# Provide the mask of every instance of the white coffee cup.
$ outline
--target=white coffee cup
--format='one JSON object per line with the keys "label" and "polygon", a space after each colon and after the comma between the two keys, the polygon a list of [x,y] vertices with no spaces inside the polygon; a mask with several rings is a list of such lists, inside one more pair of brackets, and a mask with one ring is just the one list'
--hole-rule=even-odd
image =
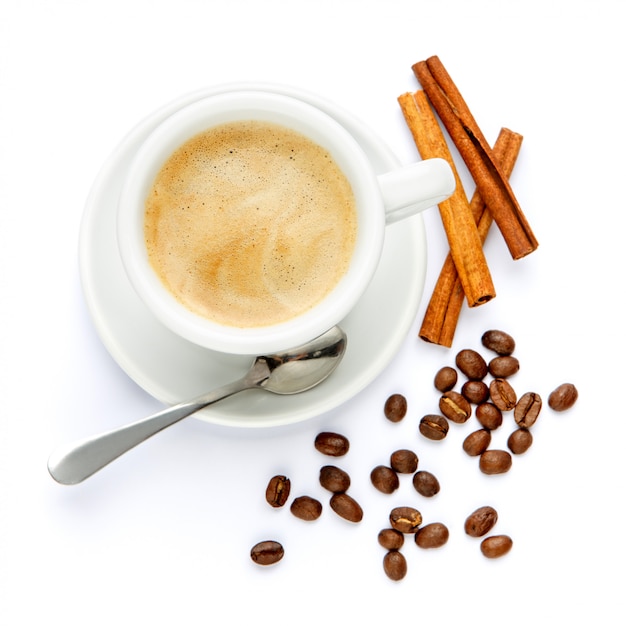
{"label": "white coffee cup", "polygon": [[[285,350],[314,338],[342,320],[355,306],[375,274],[383,247],[386,226],[439,203],[451,195],[455,187],[454,175],[444,159],[425,160],[380,175],[376,174],[366,154],[351,134],[334,119],[314,106],[292,97],[261,91],[234,91],[206,97],[182,108],[167,118],[146,138],[133,159],[121,192],[117,214],[117,236],[122,262],[135,291],[158,320],[173,332],[189,341],[209,349],[234,354],[264,354]],[[356,244],[347,270],[336,287],[320,302],[305,312],[286,321],[266,326],[242,328],[218,323],[191,311],[179,302],[165,286],[151,265],[145,242],[144,225],[146,198],[160,169],[178,147],[197,134],[215,126],[242,120],[256,120],[275,123],[303,134],[328,151],[348,179],[356,200],[357,226]]]}

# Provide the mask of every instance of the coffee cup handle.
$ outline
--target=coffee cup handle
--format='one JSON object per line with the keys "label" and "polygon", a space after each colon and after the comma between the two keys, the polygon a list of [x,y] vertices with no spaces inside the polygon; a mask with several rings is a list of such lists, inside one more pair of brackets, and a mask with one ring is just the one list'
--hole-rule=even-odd
{"label": "coffee cup handle", "polygon": [[433,158],[417,162],[413,164],[396,169],[378,176],[378,180],[383,199],[387,224],[391,224],[420,212],[441,202],[449,197],[454,192],[456,185],[455,177],[451,167],[445,159],[439,158]]}

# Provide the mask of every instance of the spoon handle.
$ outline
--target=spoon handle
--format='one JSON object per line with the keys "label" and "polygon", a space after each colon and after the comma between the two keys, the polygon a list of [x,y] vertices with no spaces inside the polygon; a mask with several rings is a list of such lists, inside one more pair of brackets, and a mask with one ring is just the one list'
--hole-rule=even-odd
{"label": "spoon handle", "polygon": [[141,420],[67,446],[63,446],[53,452],[48,461],[48,470],[52,477],[61,484],[70,485],[81,482],[132,448],[159,432],[209,405],[234,394],[258,385],[258,380],[252,380],[247,376],[239,380],[207,393],[191,401],[178,404]]}

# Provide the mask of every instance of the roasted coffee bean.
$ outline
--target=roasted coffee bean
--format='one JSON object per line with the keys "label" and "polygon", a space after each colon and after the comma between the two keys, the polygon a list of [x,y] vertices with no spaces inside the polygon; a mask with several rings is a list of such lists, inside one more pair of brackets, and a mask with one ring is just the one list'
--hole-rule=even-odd
{"label": "roasted coffee bean", "polygon": [[391,580],[396,581],[402,580],[406,576],[407,570],[407,564],[406,559],[402,553],[396,550],[393,550],[386,553],[383,559],[383,567],[386,574]]}
{"label": "roasted coffee bean", "polygon": [[503,422],[503,418],[501,410],[493,404],[489,402],[480,404],[476,409],[475,414],[477,419],[482,426],[490,431],[499,428]]}
{"label": "roasted coffee bean", "polygon": [[262,541],[253,546],[250,552],[251,559],[256,563],[260,565],[270,565],[276,563],[282,559],[284,555],[284,551],[283,547],[279,542],[271,540]]}
{"label": "roasted coffee bean", "polygon": [[431,497],[437,494],[440,490],[440,485],[438,480],[431,472],[421,470],[417,472],[413,477],[413,485],[417,492],[426,497]]}
{"label": "roasted coffee bean", "polygon": [[449,530],[444,524],[437,522],[431,523],[419,528],[415,536],[415,541],[418,547],[426,549],[438,548],[446,544],[449,538]]}
{"label": "roasted coffee bean", "polygon": [[500,355],[511,355],[515,348],[515,341],[508,333],[498,330],[488,330],[482,336],[481,341],[483,346],[495,352]]}
{"label": "roasted coffee bean", "polygon": [[322,504],[317,500],[309,496],[301,496],[294,499],[291,505],[290,509],[293,515],[305,521],[313,521],[319,518],[322,512]]}
{"label": "roasted coffee bean", "polygon": [[343,470],[335,466],[328,465],[322,467],[320,470],[319,480],[322,487],[334,493],[341,493],[347,491],[351,483],[350,476]]}
{"label": "roasted coffee bean", "polygon": [[399,422],[404,418],[407,412],[407,399],[401,394],[396,393],[391,395],[386,401],[384,407],[384,413],[387,419],[392,422]]}
{"label": "roasted coffee bean", "polygon": [[459,393],[454,391],[447,391],[441,397],[439,403],[439,409],[444,416],[455,423],[463,423],[467,421],[471,415],[472,410],[471,406],[465,397]]}
{"label": "roasted coffee bean", "polygon": [[393,452],[390,457],[390,465],[392,469],[399,473],[408,474],[415,472],[417,469],[419,460],[415,452],[405,449],[401,449]]}
{"label": "roasted coffee bean", "polygon": [[505,473],[512,467],[512,459],[510,453],[504,450],[487,450],[480,456],[479,463],[479,468],[484,473],[490,475]]}
{"label": "roasted coffee bean", "polygon": [[492,506],[481,506],[466,518],[464,526],[466,534],[472,537],[480,537],[486,535],[495,525],[498,519],[497,511]]}
{"label": "roasted coffee bean", "polygon": [[344,519],[351,522],[356,523],[360,522],[363,518],[363,511],[358,502],[346,493],[335,493],[330,500],[330,507],[335,513]]}
{"label": "roasted coffee bean", "polygon": [[542,406],[542,400],[538,393],[528,392],[523,394],[517,403],[514,410],[514,418],[516,423],[522,428],[530,428],[536,421],[540,413]]}
{"label": "roasted coffee bean", "polygon": [[425,416],[420,420],[419,429],[420,433],[425,437],[432,440],[441,440],[445,438],[449,429],[449,425],[447,420],[444,416],[430,414]]}
{"label": "roasted coffee bean", "polygon": [[564,383],[551,392],[548,399],[548,406],[555,411],[560,412],[568,409],[572,407],[578,398],[578,392],[576,387],[570,383]]}
{"label": "roasted coffee bean", "polygon": [[458,377],[457,371],[453,367],[446,366],[440,369],[435,376],[434,385],[437,390],[444,392],[451,390],[456,385]]}
{"label": "roasted coffee bean", "polygon": [[322,432],[317,435],[315,439],[315,448],[320,452],[325,455],[337,457],[345,455],[349,449],[349,440],[343,435],[331,432]]}
{"label": "roasted coffee bean", "polygon": [[404,534],[397,530],[392,528],[387,528],[380,531],[378,535],[378,543],[384,548],[388,550],[398,550],[404,545]]}
{"label": "roasted coffee bean", "polygon": [[506,535],[498,535],[496,536],[492,536],[485,539],[481,542],[480,548],[483,555],[488,558],[498,558],[503,556],[509,552],[513,545],[512,539]]}
{"label": "roasted coffee bean", "polygon": [[517,455],[525,453],[531,446],[533,441],[533,437],[530,431],[525,428],[519,428],[511,433],[507,441],[507,446],[512,453]]}
{"label": "roasted coffee bean", "polygon": [[508,411],[514,409],[518,400],[514,389],[506,379],[496,378],[491,381],[490,386],[490,396],[493,404],[502,411]]}
{"label": "roasted coffee bean", "polygon": [[464,451],[470,456],[478,456],[486,451],[491,441],[491,435],[489,430],[481,429],[470,433],[465,439],[462,446]]}
{"label": "roasted coffee bean", "polygon": [[520,367],[518,359],[515,357],[509,355],[507,356],[500,356],[496,357],[489,362],[488,367],[489,373],[495,378],[506,378],[511,376],[518,372]]}
{"label": "roasted coffee bean", "polygon": [[389,518],[391,527],[399,531],[399,532],[408,534],[417,532],[418,529],[422,521],[422,515],[417,509],[407,506],[401,506],[393,509],[390,514]]}
{"label": "roasted coffee bean", "polygon": [[459,370],[472,380],[481,380],[488,374],[488,368],[485,359],[477,351],[470,349],[462,349],[457,355],[455,361]]}
{"label": "roasted coffee bean", "polygon": [[489,397],[489,387],[484,381],[470,380],[464,383],[461,390],[461,394],[471,403],[478,405],[487,401]]}
{"label": "roasted coffee bean", "polygon": [[290,492],[290,488],[291,486],[290,481],[285,475],[276,475],[271,478],[267,486],[265,496],[267,501],[271,506],[276,508],[284,506],[288,499]]}
{"label": "roasted coffee bean", "polygon": [[372,470],[370,476],[371,481],[374,487],[383,493],[390,494],[400,487],[400,482],[397,473],[391,468],[383,465],[379,465]]}

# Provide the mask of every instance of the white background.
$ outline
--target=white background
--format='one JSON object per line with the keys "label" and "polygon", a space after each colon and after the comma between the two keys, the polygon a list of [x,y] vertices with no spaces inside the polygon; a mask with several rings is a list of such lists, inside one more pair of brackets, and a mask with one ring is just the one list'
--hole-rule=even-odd
{"label": "white background", "polygon": [[[437,2],[388,0],[288,2],[161,0],[2,0],[0,7],[0,559],[0,623],[5,624],[188,624],[389,623],[404,620],[420,624],[565,623],[573,619],[606,625],[623,623],[624,384],[622,296],[624,231],[623,21],[618,1]],[[511,183],[541,244],[537,252],[522,261],[511,261],[495,229],[485,246],[498,294],[490,304],[463,313],[452,350],[426,344],[416,337],[424,310],[447,249],[437,210],[427,212],[428,266],[425,294],[414,324],[394,361],[368,388],[334,411],[297,426],[263,432],[232,430],[191,418],[150,441],[79,486],[61,487],[47,475],[46,460],[55,445],[142,417],[163,406],[127,377],[102,346],[85,305],[79,280],[77,248],[82,211],[93,180],[115,146],[142,117],[182,94],[219,83],[242,80],[282,82],[316,92],[353,112],[387,143],[403,163],[418,156],[395,99],[418,86],[410,65],[435,53],[444,61],[490,142],[505,125],[526,137]],[[417,435],[418,418],[437,409],[431,377],[463,347],[479,348],[481,333],[499,327],[514,335],[522,368],[514,380],[517,391],[535,390],[545,398],[560,382],[575,382],[581,397],[570,413],[543,412],[535,428],[535,445],[502,477],[485,477],[459,447],[470,426],[454,427],[440,446]],[[312,446],[320,430],[341,431],[351,439],[351,451],[339,464],[352,474],[351,492],[366,511],[361,525],[349,525],[326,508],[319,521],[306,525],[285,510],[273,511],[262,501],[266,482],[276,471],[290,474],[295,496],[305,492],[326,501],[316,476],[325,459]],[[386,579],[376,538],[392,505],[416,505],[428,521],[443,521],[451,530],[450,542],[438,551],[421,551],[408,539],[404,548],[410,571],[400,584]],[[369,471],[398,447],[412,448],[442,483],[442,492],[430,501],[419,497],[406,477],[393,497],[377,493],[369,482]],[[501,517],[494,531],[510,534],[516,543],[506,558],[488,562],[463,531],[464,517],[482,503],[495,505]],[[262,569],[249,560],[249,547],[265,537],[281,539],[287,554],[278,566]],[[382,417],[383,401],[394,391],[407,395],[410,414],[395,426]]]}

